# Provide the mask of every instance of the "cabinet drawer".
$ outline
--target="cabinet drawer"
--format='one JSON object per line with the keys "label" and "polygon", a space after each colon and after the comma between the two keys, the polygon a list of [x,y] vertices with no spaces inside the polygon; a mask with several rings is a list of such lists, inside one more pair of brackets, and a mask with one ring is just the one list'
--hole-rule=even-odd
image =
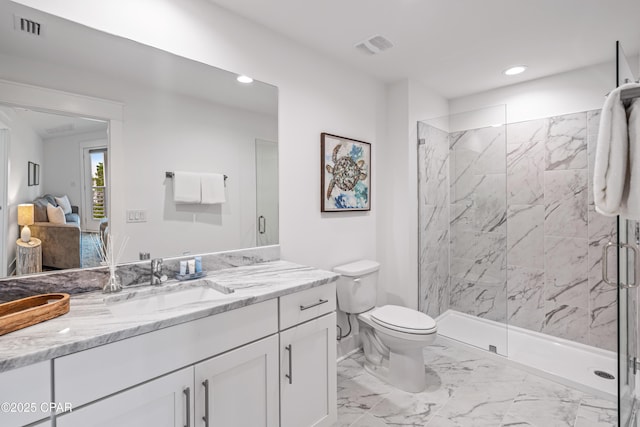
{"label": "cabinet drawer", "polygon": [[130,338],[62,357],[54,360],[55,394],[57,401],[73,403],[73,408],[205,359],[277,332],[277,301],[271,300]]}
{"label": "cabinet drawer", "polygon": [[328,284],[306,290],[281,297],[279,306],[280,314],[280,331],[296,325],[336,310],[336,284],[334,282]]}
{"label": "cabinet drawer", "polygon": [[51,400],[51,375],[50,362],[46,361],[1,373],[0,374],[0,403],[9,403],[9,407],[0,411],[0,427],[13,427],[22,426],[51,416],[46,406]]}

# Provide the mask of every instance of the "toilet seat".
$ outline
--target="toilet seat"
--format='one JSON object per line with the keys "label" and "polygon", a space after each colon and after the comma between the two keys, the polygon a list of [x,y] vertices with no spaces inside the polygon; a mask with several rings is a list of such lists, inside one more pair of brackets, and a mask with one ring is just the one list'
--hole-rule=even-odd
{"label": "toilet seat", "polygon": [[429,335],[437,332],[437,324],[432,318],[422,312],[404,307],[392,305],[385,305],[371,311],[370,318],[378,325],[387,329],[398,332],[416,335]]}

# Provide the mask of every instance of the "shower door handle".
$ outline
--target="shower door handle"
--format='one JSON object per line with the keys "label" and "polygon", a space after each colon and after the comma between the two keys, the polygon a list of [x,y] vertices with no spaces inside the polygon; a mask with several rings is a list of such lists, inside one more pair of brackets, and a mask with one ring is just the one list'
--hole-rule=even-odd
{"label": "shower door handle", "polygon": [[603,246],[602,253],[602,279],[604,283],[608,285],[614,287],[618,287],[617,283],[609,281],[608,274],[608,250],[612,247],[618,246],[614,242],[609,242]]}
{"label": "shower door handle", "polygon": [[[621,286],[619,287],[623,289],[635,288],[639,286],[636,279],[636,269],[638,258],[638,250],[634,245],[630,245],[625,243],[617,244],[612,242],[608,242],[603,248],[602,253],[602,278],[605,283],[610,286],[615,287]],[[619,286],[616,282],[610,282],[608,274],[608,252],[611,247],[618,247],[621,249],[630,249],[633,253],[633,281],[628,284],[623,284],[621,282]]]}
{"label": "shower door handle", "polygon": [[636,276],[636,270],[638,258],[638,253],[637,249],[634,245],[630,245],[625,243],[626,244],[620,244],[621,248],[629,249],[633,252],[633,256],[632,260],[633,264],[633,278],[632,283],[626,284],[620,284],[621,288],[625,288],[625,289],[638,287],[639,283],[637,283]]}
{"label": "shower door handle", "polygon": [[258,219],[258,230],[260,234],[264,234],[266,231],[266,219],[265,217],[261,215]]}

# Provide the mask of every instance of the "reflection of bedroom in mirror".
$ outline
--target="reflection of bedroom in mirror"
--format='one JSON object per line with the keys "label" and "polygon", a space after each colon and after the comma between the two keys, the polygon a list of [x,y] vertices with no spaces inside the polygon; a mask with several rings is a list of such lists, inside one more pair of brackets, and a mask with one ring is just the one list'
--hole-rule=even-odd
{"label": "reflection of bedroom in mirror", "polygon": [[2,264],[6,276],[16,272],[16,243],[20,230],[17,215],[17,205],[26,203],[34,205],[33,222],[30,226],[31,236],[41,242],[42,271],[48,270],[99,266],[99,259],[96,244],[101,225],[106,228],[108,207],[107,193],[108,124],[103,121],[39,111],[33,109],[0,104],[0,119],[8,133],[9,148],[5,162],[10,165],[6,189],[7,195],[8,217],[2,234],[6,237]]}

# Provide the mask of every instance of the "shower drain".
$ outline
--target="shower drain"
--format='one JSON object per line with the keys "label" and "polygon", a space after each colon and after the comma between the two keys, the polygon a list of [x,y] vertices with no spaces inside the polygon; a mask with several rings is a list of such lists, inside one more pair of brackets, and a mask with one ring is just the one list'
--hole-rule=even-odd
{"label": "shower drain", "polygon": [[611,374],[607,372],[598,370],[595,370],[594,373],[595,375],[608,380],[612,380],[616,378]]}

